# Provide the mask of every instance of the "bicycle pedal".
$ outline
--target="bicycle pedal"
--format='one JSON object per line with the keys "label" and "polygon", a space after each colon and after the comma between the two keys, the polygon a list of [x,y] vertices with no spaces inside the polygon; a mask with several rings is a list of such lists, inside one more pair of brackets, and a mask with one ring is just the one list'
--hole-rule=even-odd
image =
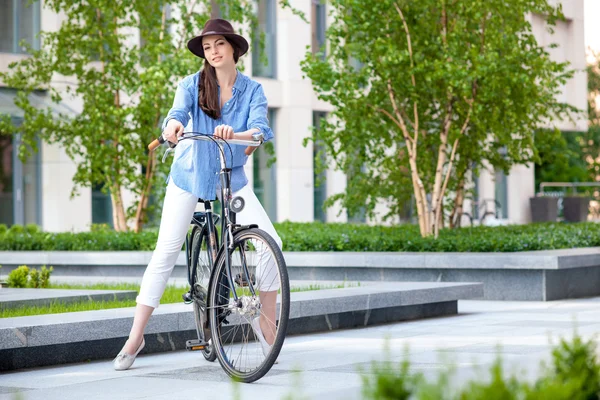
{"label": "bicycle pedal", "polygon": [[191,291],[183,294],[182,295],[183,302],[186,304],[190,304],[194,301],[193,300],[192,296]]}
{"label": "bicycle pedal", "polygon": [[201,341],[197,339],[192,339],[194,340],[187,340],[186,343],[186,349],[189,351],[193,351],[204,350],[208,345],[208,343]]}
{"label": "bicycle pedal", "polygon": [[[235,282],[238,286],[245,287],[249,286],[249,284],[245,276],[246,275],[242,276],[242,274],[238,273],[235,278]],[[253,285],[256,285],[256,280],[254,274],[252,274],[251,277],[250,276]]]}

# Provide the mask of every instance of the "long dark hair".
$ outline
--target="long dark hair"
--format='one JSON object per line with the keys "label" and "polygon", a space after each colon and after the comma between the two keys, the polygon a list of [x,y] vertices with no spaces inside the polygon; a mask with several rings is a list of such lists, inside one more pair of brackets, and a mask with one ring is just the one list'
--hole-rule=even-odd
{"label": "long dark hair", "polygon": [[[213,119],[218,119],[221,115],[221,110],[219,102],[217,77],[215,68],[210,65],[209,61],[205,58],[203,70],[200,72],[198,102],[199,106],[207,115]],[[240,49],[234,44],[225,38],[230,43],[233,48],[233,52],[234,62],[237,63],[239,59]]]}

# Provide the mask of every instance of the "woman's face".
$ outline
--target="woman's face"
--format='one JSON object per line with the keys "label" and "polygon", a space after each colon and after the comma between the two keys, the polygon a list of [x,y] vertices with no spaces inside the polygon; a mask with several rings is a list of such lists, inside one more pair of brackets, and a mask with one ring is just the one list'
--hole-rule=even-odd
{"label": "woman's face", "polygon": [[203,37],[202,43],[203,43],[204,54],[210,65],[216,68],[235,66],[233,46],[221,35],[212,35]]}

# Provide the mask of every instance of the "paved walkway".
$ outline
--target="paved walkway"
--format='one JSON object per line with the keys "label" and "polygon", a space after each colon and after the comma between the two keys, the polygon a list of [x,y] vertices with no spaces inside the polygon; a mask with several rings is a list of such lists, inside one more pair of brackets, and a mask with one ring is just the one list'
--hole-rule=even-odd
{"label": "paved walkway", "polygon": [[[538,371],[540,361],[549,359],[552,340],[573,335],[574,325],[582,336],[589,337],[600,332],[600,298],[555,302],[513,302],[459,301],[459,316],[407,322],[359,329],[292,337],[287,339],[278,363],[268,375],[256,383],[247,385],[234,385],[227,378],[218,365],[206,362],[200,354],[185,351],[140,357],[130,371],[114,372],[109,361],[37,369],[0,375],[0,399],[46,400],[59,399],[180,399],[184,398],[211,399],[251,398],[264,400],[288,398],[297,399],[361,399],[361,381],[359,368],[368,369],[372,360],[382,360],[387,357],[393,361],[401,361],[407,350],[413,369],[433,378],[442,370],[453,364],[456,368],[455,384],[460,384],[484,371],[495,359],[499,350],[502,354],[505,364],[509,370],[532,379]],[[388,354],[383,353],[386,342],[389,349]]]}

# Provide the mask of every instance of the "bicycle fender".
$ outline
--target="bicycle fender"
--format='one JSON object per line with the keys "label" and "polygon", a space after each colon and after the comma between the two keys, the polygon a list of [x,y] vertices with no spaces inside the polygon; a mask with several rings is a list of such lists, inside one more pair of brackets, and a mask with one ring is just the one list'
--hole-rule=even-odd
{"label": "bicycle fender", "polygon": [[[258,224],[251,224],[249,225],[245,225],[234,228],[233,233],[234,235],[239,232],[250,229],[254,228],[258,228]],[[212,289],[211,285],[212,287],[213,278],[216,272],[214,271],[217,270],[213,267],[211,270],[211,273],[209,282],[208,293],[210,293]],[[221,256],[224,250],[225,249],[221,246],[218,251],[217,253],[217,257],[214,259],[218,260]]]}
{"label": "bicycle fender", "polygon": [[259,228],[257,224],[249,224],[251,225],[246,225],[234,227],[233,234],[235,234],[242,231],[247,230],[254,228]]}

